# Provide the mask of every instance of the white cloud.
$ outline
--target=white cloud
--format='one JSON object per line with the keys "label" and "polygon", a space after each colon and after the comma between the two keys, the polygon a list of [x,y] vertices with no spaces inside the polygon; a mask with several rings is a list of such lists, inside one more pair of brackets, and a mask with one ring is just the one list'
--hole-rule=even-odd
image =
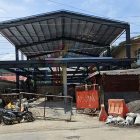
{"label": "white cloud", "polygon": [[0,60],[2,61],[11,60],[15,60],[15,54],[14,53],[12,54],[6,53],[8,54],[0,55]]}

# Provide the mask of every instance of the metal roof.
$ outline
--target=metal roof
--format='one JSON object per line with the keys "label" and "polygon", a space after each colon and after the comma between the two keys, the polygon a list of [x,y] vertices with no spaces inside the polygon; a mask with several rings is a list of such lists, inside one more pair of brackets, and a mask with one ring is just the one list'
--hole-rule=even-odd
{"label": "metal roof", "polygon": [[136,69],[132,69],[122,70],[114,70],[102,71],[98,72],[100,71],[93,72],[95,73],[89,74],[90,75],[86,78],[88,79],[91,78],[96,75],[100,74],[101,75],[140,75],[140,68]]}
{"label": "metal roof", "polygon": [[99,56],[101,52],[115,40],[118,36],[124,32],[127,27],[129,27],[129,23],[118,21],[92,16],[72,12],[68,11],[57,11],[55,12],[42,14],[34,16],[12,20],[0,23],[0,33],[6,38],[20,50],[28,57],[34,59],[42,59],[44,60],[49,57],[49,58],[60,57],[63,51],[63,57],[77,57],[90,56],[94,57]]}

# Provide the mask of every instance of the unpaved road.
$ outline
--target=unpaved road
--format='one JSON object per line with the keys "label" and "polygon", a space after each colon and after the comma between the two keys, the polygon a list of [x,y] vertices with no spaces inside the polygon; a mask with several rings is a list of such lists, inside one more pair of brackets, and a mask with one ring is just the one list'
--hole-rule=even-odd
{"label": "unpaved road", "polygon": [[0,140],[112,140],[140,140],[140,128],[122,128],[107,126],[103,123],[100,123],[96,117],[89,117],[84,115],[80,116],[80,115],[73,118],[73,122],[58,121],[38,120],[32,123],[23,123],[10,126],[0,126]]}

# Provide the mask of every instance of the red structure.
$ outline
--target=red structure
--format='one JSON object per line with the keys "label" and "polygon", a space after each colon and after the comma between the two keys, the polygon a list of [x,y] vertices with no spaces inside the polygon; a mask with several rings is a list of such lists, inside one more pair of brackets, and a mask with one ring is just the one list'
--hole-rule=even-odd
{"label": "red structure", "polygon": [[[14,75],[9,75],[7,76],[0,76],[0,80],[9,81],[16,82],[16,76]],[[21,80],[25,81],[26,79],[26,77],[20,76],[20,80]]]}
{"label": "red structure", "polygon": [[128,109],[128,108],[125,103],[124,99],[109,99],[108,102],[108,114],[114,116],[116,116],[125,117],[128,112],[129,112]]}
{"label": "red structure", "polygon": [[98,84],[100,86],[102,86],[103,92],[103,98],[105,106],[106,108],[108,105],[108,100],[111,99],[124,99],[126,103],[136,100],[139,100],[140,98],[140,69],[128,69],[126,70],[119,70],[101,71],[99,72],[97,71],[91,74],[90,75],[87,80],[92,82],[94,85],[95,83]]}
{"label": "red structure", "polygon": [[99,114],[99,121],[101,121],[105,122],[108,116],[106,112],[104,104],[101,105],[101,110]]}
{"label": "red structure", "polygon": [[87,108],[92,109],[98,109],[99,107],[99,92],[95,87],[95,85],[92,85],[89,89],[89,87],[88,85],[86,90],[86,86],[82,86],[76,87],[76,105],[77,109],[83,109]]}

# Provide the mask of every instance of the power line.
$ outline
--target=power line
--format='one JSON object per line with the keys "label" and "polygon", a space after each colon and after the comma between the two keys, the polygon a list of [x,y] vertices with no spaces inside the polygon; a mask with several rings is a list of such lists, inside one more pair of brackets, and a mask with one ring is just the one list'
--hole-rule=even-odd
{"label": "power line", "polygon": [[[57,2],[53,0],[47,0],[53,3],[65,6],[75,9],[82,11],[88,12],[89,13],[93,13],[93,12],[83,9],[67,4],[63,3],[57,1]],[[94,14],[95,14],[95,13],[94,12]]]}
{"label": "power line", "polygon": [[[58,5],[61,5],[69,7],[73,9],[77,9],[78,10],[83,11],[94,14],[96,13],[95,12],[94,12],[80,8],[76,7],[75,6],[64,3],[52,0],[47,0],[50,2],[54,3]],[[129,16],[117,16],[113,17],[114,18],[140,18],[140,15],[133,15]],[[7,16],[1,16],[0,18],[20,18],[18,17],[14,16],[16,17],[12,16],[14,17],[9,16],[5,17]],[[100,15],[101,16],[104,17],[104,15]],[[112,18],[112,17],[106,17],[108,18]],[[98,14],[99,15],[97,12],[96,14]]]}
{"label": "power line", "polygon": [[[85,11],[86,12],[95,14],[96,13],[88,10],[87,10],[76,7],[68,4],[62,3],[57,1],[51,0],[47,0],[49,1],[56,4],[67,6],[72,8],[75,9],[82,11]],[[130,17],[136,18],[140,18],[140,16],[138,15],[131,15],[133,16],[129,16]],[[121,18],[123,17],[118,17],[120,16],[116,17],[113,18]],[[104,15],[100,15],[103,17],[104,17]],[[126,16],[124,17],[122,18],[126,18]],[[112,17],[107,17],[110,18]],[[127,17],[128,17],[128,16],[127,16]]]}

